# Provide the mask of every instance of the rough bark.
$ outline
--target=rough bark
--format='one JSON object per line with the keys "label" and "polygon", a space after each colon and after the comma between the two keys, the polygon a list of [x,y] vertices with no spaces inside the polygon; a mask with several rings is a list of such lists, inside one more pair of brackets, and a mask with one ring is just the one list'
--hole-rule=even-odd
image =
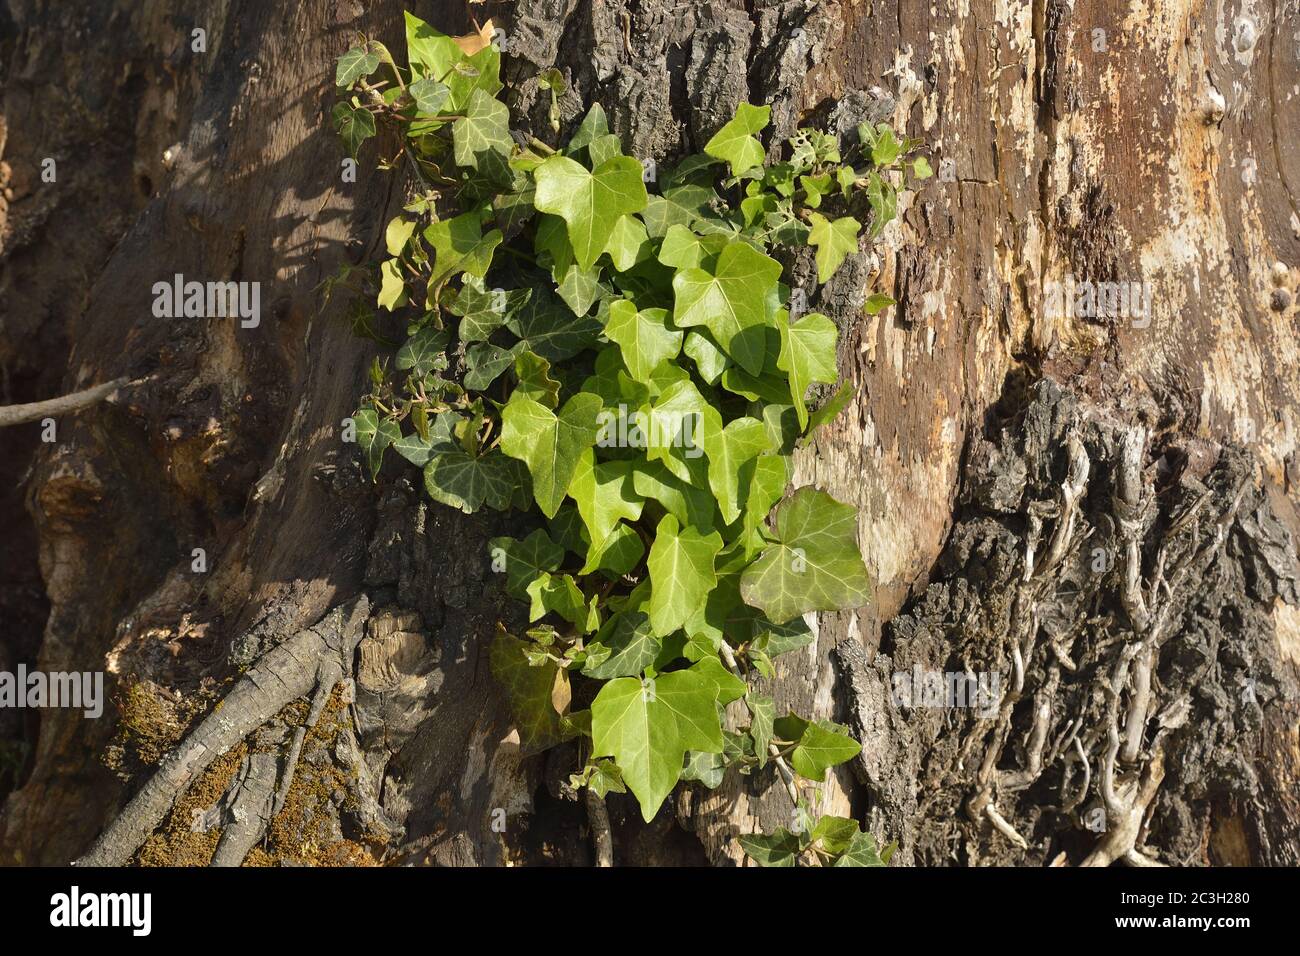
{"label": "rough bark", "polygon": [[[855,813],[914,863],[1047,862],[1143,852],[1167,862],[1295,863],[1299,625],[1294,582],[1297,360],[1294,330],[1300,223],[1296,210],[1296,10],[1244,2],[880,3],[523,0],[474,8],[506,26],[513,107],[550,136],[536,75],[558,65],[570,81],[565,121],[600,99],[631,152],[661,162],[700,146],[742,100],[772,102],[776,139],[807,117],[847,130],[869,115],[925,139],[941,176],[900,200],[900,218],[814,301],[841,326],[840,372],[858,387],[856,403],[799,459],[797,483],[813,482],[862,508],[861,545],[879,588],[869,608],[819,617],[816,644],[777,669],[776,704],[856,723],[867,746],[822,792],[823,809]],[[333,59],[362,30],[401,50],[401,3],[69,4],[10,2],[3,37],[6,78],[0,141],[4,402],[22,404],[120,378],[151,376],[148,387],[60,420],[57,443],[40,445],[32,425],[0,431],[4,524],[20,528],[0,565],[6,624],[0,664],[23,659],[49,670],[107,669],[118,685],[116,715],[97,722],[55,710],[0,732],[33,745],[0,814],[0,861],[55,864],[80,856],[239,675],[337,605],[364,591],[373,609],[355,659],[355,715],[303,736],[303,768],[289,808],[315,807],[336,843],[407,863],[593,862],[582,806],[565,787],[564,756],[524,758],[485,658],[494,622],[514,614],[478,556],[507,519],[464,516],[430,503],[395,465],[371,488],[339,434],[373,351],[316,288],[340,263],[370,261],[403,190],[399,177],[360,167],[357,183],[343,184],[329,124]],[[1135,536],[1137,580],[1148,590],[1164,543],[1195,480],[1212,491],[1196,535],[1224,528],[1214,574],[1198,572],[1146,655],[1122,579],[1084,575],[1089,532],[1128,555],[1109,492],[1124,461],[1114,435],[1140,425],[1151,438],[1140,446],[1133,506],[1160,494]],[[789,800],[773,774],[754,774],[712,793],[690,788],[647,829],[617,796],[607,801],[616,863],[738,861],[735,833],[789,823]],[[895,708],[888,695],[895,669],[986,667],[1012,681],[1020,649],[1021,689],[996,721]],[[177,274],[263,282],[262,325],[153,319],[151,284]],[[1044,286],[1065,277],[1152,282],[1151,323],[1061,318],[1042,308]],[[1115,729],[1106,837],[1080,826],[1059,779],[1074,738],[1059,738],[1063,714],[1082,717],[1096,798]],[[188,810],[213,806],[266,763],[234,750],[208,768],[157,834],[162,846],[213,858],[216,832],[162,839]],[[1106,687],[1129,642],[1151,689],[1145,708]],[[1025,547],[1039,521],[1041,563],[1067,510],[1077,514],[1055,560],[1027,590]],[[1088,603],[1088,630],[1069,654],[1083,676],[1052,671],[1053,649]],[[415,13],[454,32],[468,23],[462,4],[412,3]],[[319,823],[300,812],[283,834],[271,824],[270,859],[294,860],[293,835]],[[1071,423],[1092,471],[1068,510]],[[267,733],[282,747],[307,716],[302,705],[273,715]],[[899,305],[870,318],[855,309],[865,289],[890,293]],[[312,795],[330,767],[347,796]],[[40,158],[59,157],[60,182],[40,183]],[[1187,693],[1194,716],[1181,725],[1167,707]],[[207,53],[189,51],[192,27],[207,29]],[[207,549],[207,574],[189,571],[194,547]],[[1235,682],[1246,674],[1258,689],[1247,704]],[[1118,838],[1142,797],[1137,832]]]}

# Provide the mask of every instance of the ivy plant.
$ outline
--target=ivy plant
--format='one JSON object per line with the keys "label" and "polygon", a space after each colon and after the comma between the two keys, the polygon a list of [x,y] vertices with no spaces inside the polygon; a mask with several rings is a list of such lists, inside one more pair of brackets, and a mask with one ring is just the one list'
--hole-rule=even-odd
{"label": "ivy plant", "polygon": [[[868,576],[856,542],[857,511],[812,486],[789,491],[794,449],[849,404],[851,388],[837,385],[836,324],[823,314],[792,315],[778,247],[812,246],[822,283],[895,215],[897,185],[930,170],[888,126],[864,124],[852,149],[816,129],[799,129],[772,163],[761,138],[770,121],[770,106],[743,104],[698,154],[652,177],[653,166],[627,154],[596,104],[561,146],[512,132],[501,94],[499,50],[478,38],[449,38],[408,13],[404,69],[381,43],[364,38],[338,60],[334,124],[350,155],[387,127],[385,167],[404,161],[419,189],[385,231],[385,256],[373,269],[340,277],[367,290],[354,303],[353,328],[397,349],[371,366],[371,391],[355,415],[356,436],[373,478],[390,451],[420,470],[429,498],[465,512],[514,509],[536,515],[529,534],[492,539],[487,557],[509,595],[527,606],[528,629],[516,634],[501,626],[490,653],[493,672],[508,689],[522,746],[532,752],[577,738],[582,758],[571,783],[604,794],[630,791],[648,821],[683,779],[716,789],[727,772],[776,771],[794,802],[791,829],[741,839],[742,847],[759,864],[883,865],[887,858],[853,820],[812,816],[802,790],[861,749],[844,728],[827,721],[780,715],[754,679],[775,677],[775,659],[814,642],[805,614],[858,607],[870,600]],[[555,129],[563,78],[547,75]],[[395,343],[375,331],[396,322],[405,330]],[[808,393],[818,388],[831,397],[814,409]]]}

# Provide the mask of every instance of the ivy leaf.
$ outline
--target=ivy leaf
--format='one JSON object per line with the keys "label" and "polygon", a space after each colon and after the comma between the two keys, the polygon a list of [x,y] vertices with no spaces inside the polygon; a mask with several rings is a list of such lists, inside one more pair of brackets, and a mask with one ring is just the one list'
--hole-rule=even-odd
{"label": "ivy leaf", "polygon": [[642,178],[642,167],[634,158],[619,156],[607,160],[590,172],[572,159],[557,155],[549,158],[537,168],[534,174],[537,183],[534,203],[537,209],[560,216],[565,220],[577,263],[584,269],[590,269],[607,245],[621,216],[639,211],[645,207],[647,195]]}
{"label": "ivy leaf", "polygon": [[592,141],[609,134],[609,130],[607,118],[603,108],[599,103],[594,103],[570,139],[564,150],[566,155],[572,155],[583,148],[588,146]]}
{"label": "ivy leaf", "polygon": [[721,705],[725,705],[744,696],[747,689],[745,682],[732,673],[719,659],[716,653],[703,657],[689,669],[704,678],[713,686],[715,699]]}
{"label": "ivy leaf", "polygon": [[550,363],[545,359],[526,349],[519,352],[515,359],[515,372],[518,382],[515,393],[531,399],[553,410],[559,403],[560,383],[550,376]]}
{"label": "ivy leaf", "polygon": [[401,438],[401,430],[397,423],[387,419],[380,419],[374,409],[366,407],[359,410],[353,417],[357,442],[361,449],[372,479],[376,478],[382,464],[383,454],[387,447]]}
{"label": "ivy leaf", "polygon": [[722,538],[716,531],[705,536],[693,527],[682,528],[676,517],[670,514],[660,520],[648,559],[648,566],[652,588],[648,608],[653,629],[657,635],[665,636],[680,628],[705,601],[708,594],[717,584],[714,568],[715,557],[722,547]]}
{"label": "ivy leaf", "polygon": [[862,750],[860,745],[835,725],[828,722],[811,722],[793,714],[775,721],[774,729],[777,736],[796,745],[790,755],[790,763],[793,770],[804,778],[819,782],[824,781],[826,769],[852,759]]}
{"label": "ivy leaf", "polygon": [[595,636],[594,641],[609,649],[610,655],[597,664],[587,663],[582,671],[586,676],[601,680],[639,675],[654,662],[661,649],[661,640],[653,632],[647,615],[641,610],[618,612],[606,622]]}
{"label": "ivy leaf", "polygon": [[665,189],[662,195],[648,197],[646,208],[641,214],[649,238],[664,238],[672,226],[688,227],[695,219],[702,215],[717,196],[712,189],[688,184]]}
{"label": "ivy leaf", "polygon": [[725,237],[720,235],[700,236],[684,226],[675,224],[667,230],[657,255],[658,262],[676,269],[685,269],[702,267],[715,259],[725,246],[727,241]]}
{"label": "ivy leaf", "polygon": [[333,107],[332,118],[335,130],[340,135],[349,154],[355,159],[359,148],[365,140],[376,135],[376,125],[373,117],[368,111],[345,102],[340,102]]}
{"label": "ivy leaf", "polygon": [[852,836],[847,847],[833,863],[833,867],[882,867],[887,865],[886,861],[878,849],[874,838],[870,833],[856,832]]}
{"label": "ivy leaf", "polygon": [[741,417],[730,422],[720,432],[705,435],[705,450],[709,458],[708,473],[709,485],[715,496],[724,524],[730,524],[740,516],[741,472],[742,465],[769,449],[769,439],[764,423],[750,417]]}
{"label": "ivy leaf", "polygon": [[686,335],[683,351],[694,361],[701,377],[710,385],[715,384],[726,369],[728,360],[725,354],[713,343],[706,333],[696,330],[691,330]]}
{"label": "ivy leaf", "polygon": [[533,491],[538,506],[548,518],[554,517],[566,493],[583,453],[595,444],[598,431],[597,420],[603,404],[599,396],[581,391],[569,399],[558,414],[530,398],[513,394],[502,413],[501,450],[507,455],[526,463],[532,477]]}
{"label": "ivy leaf", "polygon": [[776,509],[776,542],[742,573],[740,588],[745,603],[763,610],[772,622],[780,625],[806,612],[845,609],[861,606],[869,600],[870,594],[866,569],[856,543],[857,510],[808,485],[799,489]]}
{"label": "ivy leaf", "polygon": [[[775,455],[761,455],[741,465],[739,486],[745,495],[743,515],[742,544],[749,558],[758,553],[766,544],[759,531],[764,520],[775,504],[781,500],[790,474],[787,458]],[[767,440],[771,441],[770,429]]]}
{"label": "ivy leaf", "polygon": [[377,300],[378,306],[389,311],[394,311],[406,303],[407,299],[405,280],[401,270],[400,260],[394,258],[385,261],[381,266],[381,284]]}
{"label": "ivy leaf", "polygon": [[810,842],[819,844],[829,853],[836,855],[843,853],[849,846],[855,834],[860,833],[860,828],[856,820],[828,815],[819,818],[810,833]]}
{"label": "ivy leaf", "polygon": [[754,741],[755,754],[760,768],[765,766],[769,757],[769,746],[774,734],[775,704],[771,697],[750,692],[746,702],[751,715],[751,721],[749,732]]}
{"label": "ivy leaf", "polygon": [[738,836],[738,842],[746,854],[762,867],[794,867],[802,846],[798,836],[783,828],[779,828],[771,835],[757,834]]}
{"label": "ivy leaf", "polygon": [[864,303],[863,310],[868,316],[873,316],[879,313],[886,307],[896,304],[896,300],[886,294],[880,293],[875,293],[868,297]]}
{"label": "ivy leaf", "polygon": [[398,370],[409,370],[414,377],[422,378],[440,365],[445,368],[446,362],[445,352],[449,337],[447,331],[428,326],[406,340],[397,353],[395,363]]}
{"label": "ivy leaf", "polygon": [[709,683],[690,671],[675,671],[645,681],[630,677],[613,679],[603,686],[592,704],[593,756],[613,756],[622,772],[623,780],[638,799],[643,818],[649,823],[680,778],[685,753],[689,750],[719,753],[724,745],[718,714]]}
{"label": "ivy leaf", "polygon": [[602,326],[594,317],[576,315],[557,301],[554,295],[545,289],[534,289],[533,297],[507,321],[507,328],[526,342],[527,348],[551,363],[563,361],[596,344]]}
{"label": "ivy leaf", "polygon": [[458,334],[461,341],[468,343],[487,340],[495,330],[501,327],[511,315],[528,302],[532,294],[533,289],[487,290],[482,278],[468,276],[462,284],[455,297],[447,306],[450,313],[461,318]]}
{"label": "ivy leaf", "polygon": [[393,257],[397,257],[401,255],[414,231],[417,224],[414,220],[409,220],[400,215],[393,218],[388,224],[385,231],[385,243],[388,254]]}
{"label": "ivy leaf", "polygon": [[482,231],[480,211],[472,210],[450,219],[434,222],[424,231],[424,237],[435,251],[435,263],[429,283],[431,289],[439,282],[456,271],[462,271],[482,279],[491,263],[494,251],[503,239],[501,231],[494,229],[485,235]]}
{"label": "ivy leaf", "polygon": [[836,357],[837,327],[828,317],[814,312],[781,328],[782,349],[777,364],[779,369],[789,374],[789,391],[794,403],[801,431],[807,428],[808,414],[805,399],[807,388],[813,383],[833,384],[838,376]]}
{"label": "ivy leaf", "polygon": [[636,216],[624,215],[617,220],[604,249],[617,271],[624,272],[631,270],[635,265],[649,257],[651,253],[646,226]]}
{"label": "ivy leaf", "polygon": [[708,491],[683,481],[671,473],[662,462],[638,464],[632,474],[634,491],[640,496],[658,501],[668,513],[674,515],[683,527],[692,526],[706,533],[713,530],[713,521],[715,510],[713,498]]}
{"label": "ivy leaf", "polygon": [[536,529],[524,539],[520,540],[506,536],[493,538],[489,542],[493,571],[506,574],[506,592],[520,601],[528,599],[527,586],[542,573],[557,570],[563,561],[564,549],[557,545],[543,529]]}
{"label": "ivy leaf", "polygon": [[927,158],[922,156],[915,159],[912,164],[913,176],[917,179],[923,180],[932,176],[933,172],[932,168]]}
{"label": "ivy leaf", "polygon": [[589,447],[581,452],[566,493],[574,500],[586,526],[591,546],[587,563],[582,573],[590,573],[620,519],[635,521],[641,516],[644,499],[635,493],[631,474],[634,464],[627,460],[595,463],[593,450]]}
{"label": "ivy leaf", "polygon": [[738,176],[763,162],[765,151],[755,135],[767,127],[772,107],[766,105],[757,107],[743,102],[738,107],[735,117],[721,128],[705,145],[704,152],[711,157],[725,161],[729,164],[733,176]]}
{"label": "ivy leaf", "polygon": [[417,113],[426,118],[433,118],[439,115],[450,98],[450,89],[443,83],[435,79],[426,77],[417,80],[408,86],[408,92],[414,101]]}
{"label": "ivy leaf", "polygon": [[423,476],[426,491],[433,500],[457,508],[466,513],[474,513],[485,503],[497,510],[506,510],[514,500],[516,488],[524,477],[514,462],[495,450],[481,457],[472,456],[458,444],[434,448],[424,468]]}
{"label": "ivy leaf", "polygon": [[464,377],[465,387],[476,391],[484,391],[507,369],[511,367],[521,346],[519,342],[509,349],[505,349],[491,343],[477,342],[468,346],[465,353],[467,371]]}
{"label": "ivy leaf", "polygon": [[667,324],[668,312],[663,309],[638,310],[634,303],[624,298],[611,303],[605,327],[605,336],[619,345],[625,366],[634,379],[645,382],[660,363],[676,357],[680,352],[684,335],[681,330],[669,328]]}
{"label": "ivy leaf", "polygon": [[492,644],[490,656],[490,665],[494,676],[507,690],[511,710],[519,732],[521,748],[528,754],[549,748],[564,739],[560,715],[555,708],[552,695],[559,667],[551,660],[538,667],[530,666],[525,655],[525,643],[501,630]]}
{"label": "ivy leaf", "polygon": [[810,645],[815,638],[806,622],[799,616],[784,624],[777,625],[765,620],[756,623],[756,635],[751,642],[750,647],[766,654],[770,659]]}
{"label": "ivy leaf", "polygon": [[593,599],[590,605],[570,574],[553,574],[543,571],[527,585],[526,592],[530,601],[530,623],[538,620],[548,613],[555,613],[586,632],[597,629],[600,619]]}
{"label": "ivy leaf", "polygon": [[364,47],[357,47],[350,49],[340,56],[336,64],[336,86],[343,88],[350,87],[357,79],[371,75],[378,67],[380,63],[379,54]]}
{"label": "ivy leaf", "polygon": [[689,751],[686,756],[686,761],[681,774],[681,780],[699,782],[709,789],[716,789],[724,780],[727,763],[724,754],[695,751]]}
{"label": "ivy leaf", "polygon": [[781,272],[780,264],[741,241],[732,241],[724,247],[712,272],[697,268],[679,270],[673,278],[675,297],[674,322],[679,328],[706,325],[719,346],[744,369],[756,376],[762,371],[767,352],[765,328],[769,328],[767,298],[776,288]]}
{"label": "ivy leaf", "polygon": [[484,154],[494,153],[503,158],[491,168],[500,168],[504,163],[504,157],[509,155],[512,145],[509,129],[509,112],[504,103],[480,89],[475,89],[469,99],[465,114],[453,124],[452,131],[455,163],[462,167],[481,169],[480,163],[485,161]]}
{"label": "ivy leaf", "polygon": [[807,431],[811,432],[817,428],[834,420],[853,398],[855,391],[851,383],[845,382],[820,408],[809,416]]}
{"label": "ivy leaf", "polygon": [[464,58],[464,54],[452,38],[436,30],[426,22],[406,11],[405,16],[405,30],[409,64],[413,73],[438,79],[448,74],[452,68]]}
{"label": "ivy leaf", "polygon": [[596,267],[588,270],[581,269],[577,264],[571,264],[564,273],[557,286],[559,296],[576,316],[587,316],[592,306],[605,290],[599,282],[600,272]]}
{"label": "ivy leaf", "polygon": [[810,218],[811,228],[807,242],[816,248],[816,259],[819,283],[826,283],[848,255],[857,251],[858,247],[857,237],[861,227],[859,222],[851,217],[844,217],[831,221],[817,213],[811,213]]}
{"label": "ivy leaf", "polygon": [[889,181],[874,171],[869,175],[866,193],[873,215],[869,237],[873,239],[879,236],[887,224],[896,217],[897,207],[897,196],[895,188]]}

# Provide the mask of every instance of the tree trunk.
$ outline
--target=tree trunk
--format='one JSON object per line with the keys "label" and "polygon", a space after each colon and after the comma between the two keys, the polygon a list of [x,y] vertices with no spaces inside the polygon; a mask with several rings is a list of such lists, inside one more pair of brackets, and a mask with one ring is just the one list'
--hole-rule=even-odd
{"label": "tree trunk", "polygon": [[[900,198],[899,219],[841,270],[816,304],[840,325],[840,371],[858,398],[798,460],[796,484],[814,483],[861,508],[860,543],[878,589],[870,607],[818,617],[814,646],[781,659],[770,691],[781,706],[851,723],[865,750],[822,788],[820,809],[858,817],[910,864],[1299,863],[1300,703],[1296,487],[1300,157],[1286,146],[1300,125],[1295,9],[1243,3],[874,3],[523,0],[470,8],[501,25],[513,113],[550,136],[539,72],[557,65],[567,76],[566,124],[600,100],[629,153],[662,163],[700,147],[743,101],[773,103],[773,144],[810,119],[846,132],[870,116],[924,140],[939,176]],[[9,538],[0,565],[0,669],[107,670],[113,702],[99,721],[68,710],[0,714],[0,862],[55,865],[81,856],[166,758],[264,656],[362,592],[371,608],[355,657],[355,697],[321,695],[291,789],[249,862],[595,863],[587,810],[566,786],[571,753],[524,758],[486,657],[495,623],[516,614],[487,570],[486,539],[510,529],[509,516],[467,516],[428,501],[411,471],[390,465],[374,488],[341,435],[375,352],[318,286],[342,264],[371,262],[404,193],[400,177],[363,160],[349,183],[330,123],[334,59],[362,32],[401,50],[401,2],[63,3],[10,0],[0,36],[6,72],[0,135],[3,402],[27,403],[122,378],[137,384],[59,421],[52,443],[34,423],[0,430],[0,507]],[[790,824],[789,800],[771,772],[730,779],[717,792],[686,785],[649,826],[619,794],[607,799],[615,864],[741,861],[735,835]],[[193,778],[133,860],[208,864],[229,828],[222,795],[264,800],[267,753],[283,753],[309,712],[306,696],[285,704]],[[262,322],[156,319],[152,284],[175,276],[261,282]],[[985,713],[898,700],[899,675],[968,671],[996,676],[1005,695]],[[1050,293],[1066,281],[1147,284],[1148,312],[1092,317],[1055,307]],[[462,3],[416,3],[413,12],[452,34],[471,25]],[[859,309],[871,290],[898,300],[875,317]],[[796,256],[791,275],[811,288],[812,262]]]}

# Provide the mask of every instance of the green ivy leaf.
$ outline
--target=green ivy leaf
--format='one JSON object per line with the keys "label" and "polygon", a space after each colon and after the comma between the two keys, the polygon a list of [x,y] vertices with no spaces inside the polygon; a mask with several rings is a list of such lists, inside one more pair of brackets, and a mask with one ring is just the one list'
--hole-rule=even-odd
{"label": "green ivy leaf", "polygon": [[738,176],[762,163],[765,155],[762,145],[755,136],[767,126],[770,119],[771,107],[766,105],[757,107],[743,102],[738,108],[735,117],[721,128],[705,145],[704,152],[711,157],[725,161],[729,164],[733,176]]}
{"label": "green ivy leaf", "polygon": [[373,116],[366,110],[341,101],[333,107],[332,118],[335,130],[341,137],[350,156],[356,158],[359,148],[365,140],[376,135],[376,127]]}
{"label": "green ivy leaf", "polygon": [[647,195],[642,178],[642,167],[634,158],[620,156],[609,159],[590,172],[572,159],[562,156],[551,156],[535,170],[536,187],[535,204],[537,209],[560,216],[565,220],[577,263],[589,270],[606,247],[621,216],[639,211],[645,207]]}
{"label": "green ivy leaf", "polygon": [[388,254],[393,257],[397,257],[401,255],[415,230],[417,223],[399,215],[391,220],[385,229],[385,243]]}
{"label": "green ivy leaf", "polygon": [[579,628],[585,633],[596,629],[599,625],[599,616],[593,600],[590,604],[570,574],[555,574],[543,571],[527,585],[526,592],[530,601],[530,623],[539,620],[548,613],[555,613]]}
{"label": "green ivy leaf", "polygon": [[611,303],[605,327],[605,336],[619,345],[625,366],[630,374],[638,381],[646,382],[658,364],[676,357],[680,352],[684,335],[683,331],[667,326],[668,314],[664,309],[638,310],[634,303],[624,298]]}
{"label": "green ivy leaf", "polygon": [[810,722],[794,714],[775,720],[774,730],[777,736],[796,745],[790,755],[790,763],[793,770],[804,778],[819,782],[824,781],[826,769],[852,759],[861,751],[861,746],[837,726],[826,722]]}
{"label": "green ivy leaf", "polygon": [[621,519],[636,521],[641,516],[644,499],[635,493],[631,474],[634,465],[629,460],[595,463],[593,450],[588,446],[579,456],[567,493],[575,502],[586,526],[591,546],[587,562],[582,573],[591,573],[607,542]]}
{"label": "green ivy leaf", "polygon": [[434,448],[424,468],[423,476],[426,491],[433,500],[457,508],[466,513],[474,513],[485,503],[497,510],[505,510],[509,507],[524,476],[514,462],[495,450],[480,457],[471,455],[458,445]]}
{"label": "green ivy leaf", "polygon": [[397,353],[395,362],[397,369],[409,371],[417,378],[422,378],[437,367],[445,368],[447,361],[445,351],[450,337],[446,331],[429,326],[422,329],[406,340]]}
{"label": "green ivy leaf", "polygon": [[362,408],[353,416],[357,442],[361,449],[372,479],[375,479],[382,465],[383,454],[387,447],[401,438],[401,431],[397,423],[387,419],[380,419],[373,408]]}
{"label": "green ivy leaf", "polygon": [[847,847],[835,861],[833,867],[882,867],[888,864],[878,849],[874,837],[868,833],[857,832],[853,834]]}
{"label": "green ivy leaf", "polygon": [[512,596],[521,601],[528,599],[527,587],[543,572],[557,571],[563,561],[564,549],[557,545],[543,529],[536,529],[521,541],[507,536],[493,538],[489,542],[492,570],[506,575],[506,590]]}
{"label": "green ivy leaf", "polygon": [[646,209],[641,213],[649,238],[665,238],[668,231],[675,225],[685,228],[706,211],[717,196],[713,189],[688,184],[665,189],[662,195],[648,197]]}
{"label": "green ivy leaf", "polygon": [[393,311],[407,303],[407,296],[404,276],[401,269],[401,262],[397,259],[388,259],[381,266],[381,285],[377,300],[378,307]]}
{"label": "green ivy leaf", "polygon": [[849,216],[830,221],[818,213],[811,213],[810,218],[811,228],[808,240],[809,244],[815,247],[819,283],[826,283],[848,255],[856,252],[858,248],[857,237],[861,227],[859,221]]}
{"label": "green ivy leaf", "polygon": [[837,329],[834,323],[824,315],[812,313],[782,328],[782,348],[777,364],[779,369],[789,374],[789,392],[793,400],[801,430],[807,429],[808,413],[804,397],[809,386],[814,383],[833,384],[838,376],[836,357]]}
{"label": "green ivy leaf", "polygon": [[336,64],[336,86],[343,88],[349,87],[358,79],[369,76],[379,67],[380,57],[378,53],[370,51],[367,47],[356,47],[350,49],[340,56]]}
{"label": "green ivy leaf", "polygon": [[436,221],[424,231],[424,237],[435,251],[434,269],[429,281],[430,288],[434,287],[443,279],[460,270],[482,279],[491,263],[494,251],[504,238],[499,229],[493,229],[485,235],[482,231],[480,211],[473,210],[449,219]]}
{"label": "green ivy leaf", "polygon": [[783,828],[779,828],[771,835],[757,834],[740,836],[737,841],[747,855],[762,867],[794,867],[802,846],[798,836]]}
{"label": "green ivy leaf", "polygon": [[595,444],[598,431],[597,420],[603,404],[597,395],[583,392],[570,397],[558,414],[530,398],[513,394],[503,411],[501,449],[505,454],[526,463],[532,477],[533,491],[538,506],[548,518],[554,517],[566,493],[583,453]]}
{"label": "green ivy leaf", "polygon": [[760,768],[766,765],[769,754],[769,746],[774,734],[775,704],[771,697],[751,692],[747,698],[747,706],[751,715],[751,721],[749,732],[754,741],[755,754]]}
{"label": "green ivy leaf", "polygon": [[744,464],[769,449],[769,438],[764,424],[756,419],[743,416],[730,422],[719,432],[705,435],[704,447],[709,460],[708,471],[709,485],[715,496],[724,524],[730,524],[741,515],[741,469]]}
{"label": "green ivy leaf", "polygon": [[556,408],[559,402],[560,383],[550,376],[550,363],[545,359],[526,349],[519,352],[515,359],[515,373],[518,380],[518,384],[514,393],[532,399],[550,409]]}
{"label": "green ivy leaf", "polygon": [[648,566],[652,588],[648,608],[653,629],[657,635],[666,636],[681,627],[699,606],[703,605],[708,594],[717,583],[714,567],[715,558],[722,547],[722,540],[717,531],[706,535],[691,527],[683,528],[671,513],[660,520],[648,559]]}
{"label": "green ivy leaf", "polygon": [[680,778],[686,751],[722,752],[724,744],[717,710],[709,683],[689,670],[661,674],[649,681],[630,677],[613,679],[603,686],[592,704],[593,756],[613,756],[628,786],[637,798],[644,818],[649,823]]}
{"label": "green ivy leaf", "polygon": [[490,654],[490,665],[495,678],[507,689],[511,710],[519,732],[521,749],[528,754],[549,748],[568,736],[562,731],[561,718],[553,703],[553,689],[557,678],[558,666],[550,661],[538,667],[530,666],[525,655],[525,643],[504,632],[499,632],[493,643]]}
{"label": "green ivy leaf", "polygon": [[602,327],[594,317],[577,315],[561,304],[549,290],[539,288],[533,290],[532,298],[507,321],[507,328],[523,340],[527,348],[551,363],[561,362],[596,344]]}
{"label": "green ivy leaf", "polygon": [[855,391],[851,383],[845,382],[840,387],[820,408],[809,416],[807,431],[811,432],[817,428],[834,420],[853,398]]}
{"label": "green ivy leaf", "polygon": [[617,271],[627,272],[640,262],[650,257],[651,250],[646,227],[640,219],[631,215],[622,215],[616,222],[604,249]]}
{"label": "green ivy leaf", "polygon": [[421,116],[427,118],[435,118],[443,111],[443,107],[449,102],[451,90],[444,84],[434,78],[419,78],[408,86],[408,92],[414,101],[417,113]]}
{"label": "green ivy leaf", "polygon": [[588,662],[582,670],[586,676],[601,680],[608,680],[613,678],[638,676],[653,663],[660,652],[662,643],[660,638],[654,635],[648,615],[638,610],[617,613],[604,624],[594,638],[595,642],[609,649],[610,655],[596,664]]}
{"label": "green ivy leaf", "polygon": [[[509,129],[509,111],[504,104],[481,89],[475,89],[469,99],[465,114],[453,124],[452,130],[455,162],[462,167],[484,169],[483,162],[494,162],[493,166],[487,168],[498,169],[504,166],[504,157],[509,155],[512,145]],[[485,159],[485,154],[496,154],[497,160]]]}
{"label": "green ivy leaf", "polygon": [[682,269],[673,278],[675,298],[674,323],[680,328],[705,325],[719,346],[745,370],[757,376],[762,370],[767,353],[768,297],[776,288],[781,272],[781,265],[742,241],[732,241],[724,247],[712,272],[698,268]]}
{"label": "green ivy leaf", "polygon": [[770,547],[742,574],[740,589],[745,602],[764,611],[773,623],[782,624],[811,610],[825,611],[858,607],[868,602],[870,594],[866,569],[856,543],[857,510],[808,485],[795,491],[776,511],[776,543]]}

